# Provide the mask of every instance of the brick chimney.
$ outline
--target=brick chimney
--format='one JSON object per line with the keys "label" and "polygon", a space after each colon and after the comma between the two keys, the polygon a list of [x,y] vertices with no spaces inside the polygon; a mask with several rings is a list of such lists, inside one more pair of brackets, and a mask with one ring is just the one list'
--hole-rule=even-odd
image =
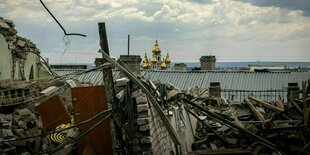
{"label": "brick chimney", "polygon": [[210,83],[209,92],[211,97],[221,97],[221,87],[219,82],[212,82]]}
{"label": "brick chimney", "polygon": [[140,64],[142,60],[140,56],[138,55],[120,55],[120,59],[119,60],[123,62],[135,75],[140,75]]}
{"label": "brick chimney", "polygon": [[215,56],[213,56],[209,55],[211,56],[202,56],[200,59],[201,66],[201,70],[215,70],[215,64],[216,60]]}
{"label": "brick chimney", "polygon": [[288,83],[288,85],[287,92],[288,90],[287,97],[288,99],[291,98],[299,99],[299,90],[298,83]]}

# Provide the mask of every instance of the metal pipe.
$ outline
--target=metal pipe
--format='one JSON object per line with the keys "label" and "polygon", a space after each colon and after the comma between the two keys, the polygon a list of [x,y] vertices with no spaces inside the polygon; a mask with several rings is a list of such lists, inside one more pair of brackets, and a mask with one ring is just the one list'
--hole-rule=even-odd
{"label": "metal pipe", "polygon": [[128,33],[128,48],[127,55],[130,55],[130,35]]}

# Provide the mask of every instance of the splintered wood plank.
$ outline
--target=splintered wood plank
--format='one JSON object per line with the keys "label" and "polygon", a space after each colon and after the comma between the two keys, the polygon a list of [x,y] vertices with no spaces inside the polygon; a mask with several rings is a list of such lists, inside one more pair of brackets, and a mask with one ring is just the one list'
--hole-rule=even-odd
{"label": "splintered wood plank", "polygon": [[[107,99],[105,90],[105,86],[91,86],[87,87],[80,87],[71,89],[73,108],[74,114],[75,112],[74,119],[75,123],[77,124],[85,120],[86,120],[102,111],[108,109]],[[82,154],[83,150],[88,148],[92,148],[96,154],[113,154],[112,143],[112,139],[110,125],[110,119],[108,119],[91,132],[90,134],[80,139],[77,144],[78,150],[78,154]],[[99,117],[84,125],[80,126],[80,130],[83,132],[91,127],[101,119],[108,115],[106,114]]]}
{"label": "splintered wood plank", "polygon": [[265,120],[264,116],[258,111],[248,99],[245,99],[246,102],[244,102],[248,105],[249,109],[252,113],[257,119],[259,121],[260,121],[264,122]]}
{"label": "splintered wood plank", "polygon": [[37,110],[42,119],[43,124],[43,128],[47,131],[51,131],[55,130],[56,127],[62,124],[66,124],[71,122],[71,118],[60,97],[58,96],[60,95],[54,95],[36,106],[36,112]]}
{"label": "splintered wood plank", "polygon": [[259,103],[268,108],[273,110],[277,112],[281,112],[285,110],[274,106],[259,99],[257,99],[253,97],[250,97],[248,98]]}

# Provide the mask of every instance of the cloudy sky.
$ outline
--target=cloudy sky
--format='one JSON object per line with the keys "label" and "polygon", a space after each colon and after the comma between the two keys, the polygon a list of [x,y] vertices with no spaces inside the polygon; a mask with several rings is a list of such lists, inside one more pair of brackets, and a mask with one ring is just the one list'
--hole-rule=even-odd
{"label": "cloudy sky", "polygon": [[53,20],[38,0],[0,0],[0,16],[14,21],[19,35],[31,39],[41,50],[43,57],[49,57],[52,63],[92,63],[95,57],[102,57],[98,52],[99,46],[98,22],[106,22],[110,50],[112,57],[119,57],[119,55],[127,53],[127,35],[131,34],[131,54],[144,55],[145,51],[149,57],[157,36],[163,54],[169,53],[174,62],[198,62],[201,55],[216,55],[218,61],[310,61],[310,0],[193,0],[189,1],[183,0],[59,0],[43,0],[47,6],[65,28],[68,33],[72,32],[86,34],[86,38],[77,36],[65,37],[61,29]]}

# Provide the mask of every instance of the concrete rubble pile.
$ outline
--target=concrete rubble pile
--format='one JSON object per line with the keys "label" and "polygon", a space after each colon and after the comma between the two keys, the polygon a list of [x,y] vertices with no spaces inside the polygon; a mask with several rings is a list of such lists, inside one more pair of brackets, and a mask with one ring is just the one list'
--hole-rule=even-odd
{"label": "concrete rubble pile", "polygon": [[[303,99],[290,99],[290,103],[285,103],[281,100],[275,101],[266,101],[250,96],[241,102],[228,100],[222,97],[216,97],[211,94],[219,94],[206,89],[201,89],[196,86],[189,89],[185,92],[181,92],[178,88],[169,83],[163,84],[158,81],[143,80],[145,84],[161,106],[165,114],[170,120],[173,125],[175,117],[176,119],[176,129],[183,142],[183,152],[202,153],[206,153],[225,154],[229,153],[236,154],[291,154],[296,152],[299,154],[310,154],[309,131],[309,126],[305,120],[302,109]],[[147,104],[148,99],[141,90],[134,87],[131,91],[133,97],[137,108],[138,117],[137,116],[138,127],[133,130],[133,137],[140,137],[143,139],[133,140],[135,145],[134,149],[135,153],[142,153],[140,151],[147,148],[140,146],[148,146],[143,142],[148,142],[152,144],[156,137],[151,133],[154,128],[154,124],[147,122],[152,122],[152,112],[150,104]],[[124,100],[125,85],[131,82],[128,79],[124,78],[116,81],[118,95],[117,96],[120,100]],[[192,133],[194,139],[190,146],[190,149],[186,148],[187,143],[191,142],[188,137],[183,134],[180,128],[186,128],[186,133]],[[191,125],[186,124],[186,115],[175,112],[178,111],[187,111]],[[146,137],[150,141],[145,141]],[[149,150],[154,150],[150,146]],[[144,132],[150,130],[151,132]]]}
{"label": "concrete rubble pile", "polygon": [[[10,111],[5,111],[5,113],[0,113],[0,150],[1,154],[13,155],[18,154],[24,154],[22,155],[37,153],[52,150],[58,146],[63,144],[77,136],[79,133],[78,127],[70,127],[75,124],[64,124],[57,127],[52,131],[47,131],[44,129],[44,125],[40,116],[35,109],[35,105],[38,102],[31,102],[26,105],[15,107],[10,107]],[[70,107],[72,109],[71,101],[64,98],[70,97],[67,91],[63,91],[62,96],[62,100],[66,102],[64,104],[69,111]],[[60,149],[56,154],[67,154],[71,151],[71,147],[67,147],[64,149]],[[67,96],[63,97],[65,93]],[[13,109],[12,113],[9,112]]]}
{"label": "concrete rubble pile", "polygon": [[1,145],[0,143],[1,148],[0,152],[4,153],[5,154],[31,154],[28,152],[30,147],[32,147],[36,149],[34,150],[38,150],[40,146],[41,140],[38,138],[29,139],[16,141],[4,142],[1,140],[16,139],[17,139],[29,137],[33,136],[38,135],[41,133],[42,126],[42,122],[39,116],[32,112],[28,109],[26,108],[22,108],[24,109],[17,108],[13,113],[9,114],[0,114],[0,129],[1,127],[0,139]]}
{"label": "concrete rubble pile", "polygon": [[[49,134],[44,128],[41,117],[36,110],[36,105],[42,102],[52,95],[59,94],[68,110],[72,111],[72,105],[70,93],[70,85],[63,77],[55,77],[48,74],[45,76],[44,72],[40,72],[43,66],[38,67],[36,71],[33,67],[38,65],[40,51],[33,42],[25,38],[18,36],[13,21],[0,17],[0,34],[1,38],[4,38],[9,48],[3,47],[8,50],[7,64],[9,76],[0,80],[0,154],[31,154],[38,153],[43,150],[49,150],[54,148],[66,141],[67,137],[75,137],[77,132],[74,128],[62,131],[60,137],[64,137],[61,142],[53,142],[50,137],[53,134]],[[24,70],[26,66],[29,57],[29,63],[33,64],[32,68],[28,76]],[[39,76],[40,73],[43,77]],[[58,132],[53,132],[58,134]]]}
{"label": "concrete rubble pile", "polygon": [[216,97],[210,96],[208,90],[202,90],[197,87],[190,88],[187,92],[179,93],[175,93],[174,88],[168,84],[165,87],[168,97],[163,108],[168,110],[177,105],[183,104],[189,115],[195,116],[197,120],[196,128],[194,132],[195,141],[192,145],[193,153],[196,150],[203,150],[207,152],[225,153],[230,152],[230,153],[251,154],[251,152],[255,154],[290,154],[294,153],[303,154],[310,154],[309,131],[308,121],[304,121],[303,105],[303,99],[290,99],[290,103],[284,103],[280,100],[276,101],[264,101],[253,97],[249,97],[242,102],[227,100],[221,97]]}

